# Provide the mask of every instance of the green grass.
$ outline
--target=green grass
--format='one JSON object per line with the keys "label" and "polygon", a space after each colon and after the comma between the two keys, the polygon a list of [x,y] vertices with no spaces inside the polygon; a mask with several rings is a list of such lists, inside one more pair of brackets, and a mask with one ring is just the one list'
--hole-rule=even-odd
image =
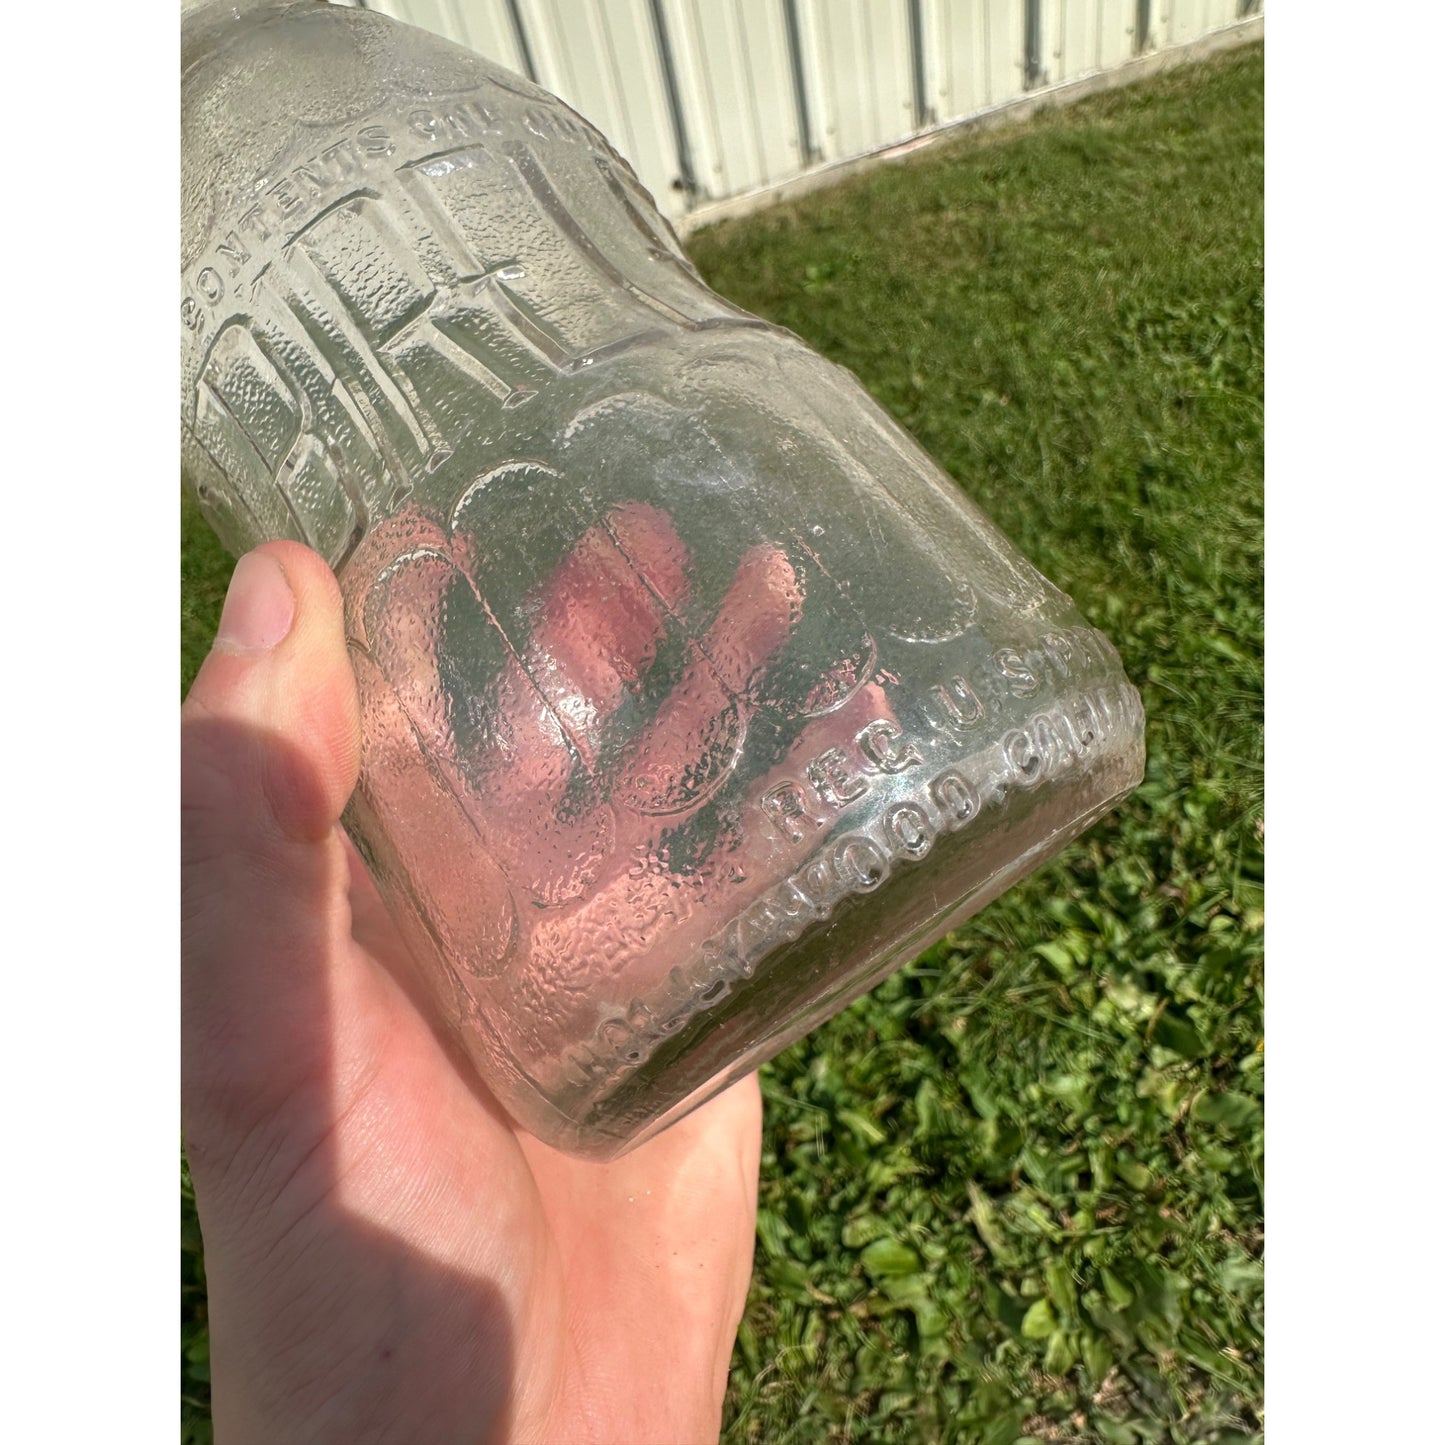
{"label": "green grass", "polygon": [[1263,52],[1256,48],[872,174],[825,194],[696,236],[690,248],[711,284],[845,364],[1117,643],[1149,713],[1147,781],[1122,810],[966,927],[770,1066],[757,1279],[735,1361],[729,1441],[1202,1441],[1252,1438],[1261,1413],[1262,531]]}
{"label": "green grass", "polygon": [[[1262,1418],[1262,801],[1263,47],[1255,47],[1027,123],[948,145],[798,202],[694,236],[689,248],[712,285],[849,368],[1118,646],[1148,710],[1148,777],[1129,802],[1055,861],[764,1071],[767,1112],[755,1285],[734,1358],[726,1440],[744,1442],[1227,1442],[1257,1439]],[[206,647],[229,568],[189,512],[183,554],[183,677]],[[204,1295],[194,1218],[183,1196],[183,1394],[205,1404]]]}

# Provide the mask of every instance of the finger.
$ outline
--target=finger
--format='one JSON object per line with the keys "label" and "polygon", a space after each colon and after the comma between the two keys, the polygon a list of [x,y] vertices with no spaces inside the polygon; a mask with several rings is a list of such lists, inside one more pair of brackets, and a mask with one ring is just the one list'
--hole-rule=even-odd
{"label": "finger", "polygon": [[340,955],[349,931],[346,864],[334,827],[356,780],[359,746],[356,694],[342,636],[340,594],[330,570],[316,554],[296,543],[270,543],[241,559],[232,580],[216,641],[182,709],[182,860],[184,1060],[188,1102],[265,1108],[294,1087],[321,1047],[315,1020],[328,984],[322,971]]}
{"label": "finger", "polygon": [[[502,870],[497,839],[484,837],[474,816],[463,804],[467,785],[456,764],[454,741],[449,730],[421,731],[416,718],[426,716],[414,694],[386,685],[371,655],[357,653],[354,662],[361,691],[365,766],[353,807],[353,822],[362,828],[384,873],[393,880],[392,895],[414,946],[427,956],[437,945],[464,977],[488,977],[503,963],[516,931],[515,909]],[[435,659],[429,651],[426,662],[414,658],[414,666],[435,672]],[[443,1010],[457,1001],[442,998]]]}
{"label": "finger", "polygon": [[782,550],[761,544],[746,552],[713,620],[678,683],[630,747],[624,759],[617,797],[643,814],[674,814],[703,801],[728,779],[754,702],[753,690],[761,673],[785,642],[798,617],[802,599],[791,564]]}
{"label": "finger", "polygon": [[[683,878],[666,869],[637,871],[631,866],[635,842],[656,830],[655,815],[681,815],[701,805],[728,781],[742,744],[755,681],[787,639],[802,604],[792,567],[780,549],[758,545],[744,554],[713,621],[678,682],[621,757],[613,797],[619,804],[614,866],[602,874],[587,898],[565,915],[532,919],[528,957],[506,980],[529,1046],[543,1053],[577,1037],[579,1012],[595,1016],[599,999],[625,1007],[637,990],[655,987],[675,964],[717,927],[720,912],[701,908],[709,881],[705,870],[694,868]],[[668,949],[654,946],[663,927],[668,933]],[[773,875],[762,869],[752,889]]]}
{"label": "finger", "polygon": [[749,695],[763,669],[787,639],[800,614],[803,598],[792,563],[782,550],[768,545],[757,545],[744,555],[717,615],[704,638],[703,649],[716,668],[722,684],[738,696]]}
{"label": "finger", "polygon": [[525,656],[528,670],[571,735],[589,768],[594,763],[603,729],[629,693],[636,691],[654,660],[668,628],[668,613],[687,596],[686,550],[668,518],[644,504],[627,503],[611,511],[605,525],[590,527],[556,571],[536,593],[531,606],[535,618]]}
{"label": "finger", "polygon": [[[762,1110],[757,1075],[750,1074],[663,1132],[615,1162],[600,1165],[569,1158],[524,1134],[518,1139],[532,1169],[569,1283],[578,1351],[577,1373],[595,1393],[606,1394],[611,1384],[648,1377],[658,1366],[658,1329],[665,1332],[668,1367],[678,1379],[709,1378],[719,1408],[725,1394],[729,1361],[749,1289],[755,1239]],[[697,1438],[679,1429],[671,1439]],[[638,1321],[651,1321],[654,1328],[638,1329]]]}
{"label": "finger", "polygon": [[[471,580],[483,606],[547,704],[586,774],[596,754],[597,732],[646,669],[662,634],[666,599],[686,595],[687,554],[668,519],[656,509],[625,501],[603,516],[583,486],[539,463],[515,462],[480,477],[454,507],[450,520],[451,556]],[[636,546],[638,557],[628,556],[626,546]]]}
{"label": "finger", "polygon": [[656,506],[633,500],[613,508],[606,517],[605,524],[619,548],[670,612],[677,612],[685,606],[692,587],[689,571],[692,559],[690,550],[681,538],[668,514]]}
{"label": "finger", "polygon": [[459,902],[475,881],[474,899],[456,919],[460,944],[477,929],[482,953],[506,943],[513,931],[510,901],[490,885],[497,870],[538,901],[551,904],[583,888],[610,840],[609,819],[561,807],[579,764],[555,715],[455,560],[426,546],[395,558],[369,587],[365,607],[367,652],[356,659],[366,715],[366,798],[372,799],[397,850],[399,867],[424,885],[444,885]]}

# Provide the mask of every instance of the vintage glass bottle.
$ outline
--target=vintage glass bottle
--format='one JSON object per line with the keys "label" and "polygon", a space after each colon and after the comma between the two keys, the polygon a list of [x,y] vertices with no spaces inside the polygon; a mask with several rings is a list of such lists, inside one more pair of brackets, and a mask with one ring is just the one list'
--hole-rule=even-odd
{"label": "vintage glass bottle", "polygon": [[186,482],[229,549],[287,536],[314,546],[338,573],[364,720],[362,778],[344,818],[446,1019],[486,1083],[520,1124],[563,1149],[603,1159],[633,1147],[834,1013],[1060,848],[1140,780],[1143,712],[1113,650],[842,370],[706,288],[629,167],[590,124],[544,90],[452,44],[364,9],[254,1],[195,5],[183,12],[182,445]]}

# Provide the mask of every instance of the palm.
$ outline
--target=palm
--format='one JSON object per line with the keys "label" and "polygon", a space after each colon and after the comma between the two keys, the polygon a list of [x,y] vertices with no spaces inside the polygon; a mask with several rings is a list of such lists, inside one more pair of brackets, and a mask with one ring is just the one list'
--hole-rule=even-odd
{"label": "palm", "polygon": [[[220,1440],[575,1441],[676,1441],[716,1437],[717,1410],[751,1265],[759,1133],[757,1084],[750,1080],[612,1165],[580,1164],[516,1132],[426,1015],[422,991],[408,986],[408,955],[335,822],[348,765],[296,752],[193,704],[187,722],[186,806],[201,819],[186,835],[185,1128],[208,1250],[217,1427]],[[301,802],[268,842],[267,871],[286,877],[259,908],[243,900],[259,840],[217,841],[208,822],[233,808],[234,779],[207,761],[261,746],[281,756],[273,769]],[[289,706],[318,716],[336,705],[341,671]],[[219,657],[204,687],[224,698],[233,658]]]}

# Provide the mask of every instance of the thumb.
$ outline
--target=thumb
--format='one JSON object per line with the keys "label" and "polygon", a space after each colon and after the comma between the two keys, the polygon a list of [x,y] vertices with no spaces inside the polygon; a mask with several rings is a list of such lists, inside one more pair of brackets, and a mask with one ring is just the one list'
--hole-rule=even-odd
{"label": "thumb", "polygon": [[355,684],[344,641],[340,588],[319,555],[293,542],[271,542],[242,557],[234,571],[215,642],[182,708],[182,910],[183,1104],[188,1143],[195,1154],[228,1118],[244,1130],[283,1105],[325,1067],[328,1004],[334,1001],[336,974],[349,953],[348,866],[336,823],[356,781],[359,761],[359,719]]}

